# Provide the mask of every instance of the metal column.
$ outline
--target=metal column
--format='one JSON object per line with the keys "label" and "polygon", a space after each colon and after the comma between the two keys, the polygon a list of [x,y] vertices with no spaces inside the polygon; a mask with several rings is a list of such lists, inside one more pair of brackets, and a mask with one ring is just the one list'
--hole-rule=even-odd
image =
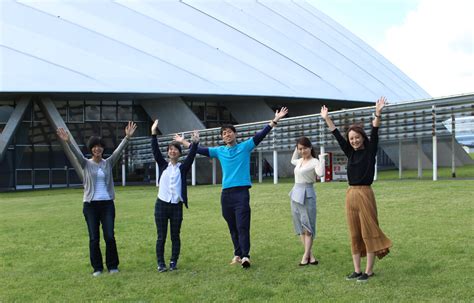
{"label": "metal column", "polygon": [[[50,124],[54,130],[60,127],[65,129],[69,134],[70,132],[61,116],[57,110],[54,104],[50,98],[42,98],[39,103],[41,109],[47,118]],[[83,172],[81,167],[78,161],[70,150],[66,142],[59,140],[64,150],[67,157],[73,166],[77,174],[81,181],[83,181]],[[74,138],[70,135],[70,142],[76,149],[80,150]]]}
{"label": "metal column", "polygon": [[419,138],[417,140],[417,162],[418,174],[418,178],[421,179],[422,177],[422,140],[423,139]]}
{"label": "metal column", "polygon": [[436,128],[436,108],[434,104],[432,107],[432,143],[433,153],[432,157],[433,157],[432,161],[433,165],[433,181],[437,181],[437,147]]}
{"label": "metal column", "polygon": [[0,162],[2,162],[8,148],[8,146],[13,138],[17,130],[20,125],[24,115],[27,109],[30,104],[30,97],[23,97],[17,102],[14,110],[9,118],[7,123],[5,127],[0,135]]}

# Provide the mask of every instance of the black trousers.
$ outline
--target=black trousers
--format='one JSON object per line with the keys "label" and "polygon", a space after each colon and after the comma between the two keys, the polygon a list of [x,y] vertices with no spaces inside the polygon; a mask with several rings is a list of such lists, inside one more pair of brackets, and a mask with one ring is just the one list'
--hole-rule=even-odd
{"label": "black trousers", "polygon": [[84,202],[83,209],[83,213],[87,224],[89,237],[90,261],[94,271],[103,271],[103,262],[100,247],[100,225],[102,224],[103,235],[106,245],[106,265],[109,270],[118,268],[119,260],[114,233],[115,208],[113,199],[108,201],[98,201]]}
{"label": "black trousers", "polygon": [[165,265],[164,252],[165,244],[167,236],[168,222],[170,223],[170,233],[172,245],[172,252],[170,260],[171,261],[177,262],[179,257],[181,244],[180,241],[180,231],[183,218],[183,203],[173,204],[157,199],[155,206],[155,220],[157,231],[156,253],[158,265],[163,266]]}
{"label": "black trousers", "polygon": [[249,191],[248,187],[234,187],[236,188],[223,189],[221,197],[222,214],[228,225],[234,248],[234,256],[249,257],[250,245],[250,228],[251,210],[249,204]]}

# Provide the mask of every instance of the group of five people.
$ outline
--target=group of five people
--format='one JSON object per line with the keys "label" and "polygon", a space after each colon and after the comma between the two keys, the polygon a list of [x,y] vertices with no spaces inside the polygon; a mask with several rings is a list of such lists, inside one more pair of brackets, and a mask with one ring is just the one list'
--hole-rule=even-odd
{"label": "group of five people", "polygon": [[[197,154],[219,159],[222,169],[222,186],[221,199],[222,215],[227,223],[234,248],[231,264],[240,264],[244,268],[250,268],[250,228],[251,214],[249,188],[251,187],[250,166],[250,155],[255,148],[289,111],[286,107],[282,107],[265,127],[251,138],[240,143],[236,141],[237,133],[234,125],[222,125],[221,136],[225,145],[216,147],[203,147],[199,145],[199,133],[194,130],[190,142],[177,134],[167,148],[168,161],[161,154],[157,138],[158,120],[155,120],[151,128],[151,146],[154,158],[159,168],[159,188],[155,206],[155,220],[157,231],[156,254],[159,272],[176,270],[180,252],[180,230],[183,217],[183,206],[188,207],[186,176]],[[345,140],[332,121],[325,105],[321,110],[321,115],[336,138],[341,148],[348,159],[347,170],[349,185],[346,196],[346,213],[351,239],[352,255],[354,270],[347,278],[365,281],[373,275],[374,256],[382,258],[389,252],[392,243],[384,234],[378,224],[375,198],[370,185],[373,181],[375,160],[378,143],[378,128],[380,124],[381,113],[386,101],[382,96],[376,103],[376,110],[370,140],[362,127],[355,125],[350,127]],[[106,244],[106,263],[109,273],[117,273],[119,261],[114,234],[114,225],[115,213],[112,168],[136,130],[136,124],[130,121],[125,129],[125,137],[109,158],[103,159],[104,143],[99,137],[91,137],[87,145],[92,155],[91,159],[86,159],[71,141],[68,132],[62,128],[58,128],[57,133],[60,139],[65,141],[83,169],[84,181],[83,211],[89,234],[90,261],[93,268],[93,276],[99,276],[104,270],[100,248],[100,229],[101,223]],[[313,187],[317,177],[324,174],[324,154],[317,157],[309,138],[302,137],[297,141],[291,162],[294,166],[295,183],[290,193],[291,209],[295,231],[300,237],[305,250],[299,266],[319,264],[312,251],[312,246],[316,233],[316,193]],[[164,251],[169,223],[172,249],[169,267],[165,264]],[[182,153],[182,146],[189,149],[188,155],[182,163],[178,161]],[[360,260],[367,255],[367,264],[364,273],[360,268]]]}

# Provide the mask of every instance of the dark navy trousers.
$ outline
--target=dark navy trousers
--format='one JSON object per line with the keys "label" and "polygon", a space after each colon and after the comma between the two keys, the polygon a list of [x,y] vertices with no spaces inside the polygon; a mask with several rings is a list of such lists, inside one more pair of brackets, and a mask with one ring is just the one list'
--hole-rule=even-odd
{"label": "dark navy trousers", "polygon": [[172,252],[170,261],[177,262],[180,254],[181,243],[180,238],[180,231],[183,219],[183,203],[181,202],[174,204],[165,202],[157,198],[155,205],[155,221],[157,232],[156,252],[158,265],[163,266],[165,265],[164,252],[167,235],[168,221],[170,225],[170,233],[172,245]]}
{"label": "dark navy trousers", "polygon": [[234,248],[234,255],[242,258],[245,257],[249,257],[250,245],[250,227],[251,211],[249,203],[249,187],[234,187],[223,190],[221,196],[222,214],[228,225]]}
{"label": "dark navy trousers", "polygon": [[106,265],[109,270],[117,269],[119,264],[119,260],[114,232],[115,211],[114,200],[110,200],[108,201],[98,201],[84,202],[83,207],[83,213],[87,224],[89,236],[89,242],[90,258],[91,264],[95,271],[103,271],[103,265],[102,254],[100,248],[100,225],[102,225],[103,234],[106,245]]}

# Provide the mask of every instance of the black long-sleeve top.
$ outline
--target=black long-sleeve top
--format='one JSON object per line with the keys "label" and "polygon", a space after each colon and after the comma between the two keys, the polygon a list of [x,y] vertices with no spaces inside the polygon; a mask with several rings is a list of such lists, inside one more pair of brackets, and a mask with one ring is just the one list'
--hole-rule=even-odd
{"label": "black long-sleeve top", "polygon": [[373,182],[375,170],[375,165],[378,142],[378,127],[372,127],[369,142],[364,142],[364,149],[355,150],[342,136],[337,128],[332,132],[344,153],[348,157],[347,170],[347,174],[349,185],[371,185]]}
{"label": "black long-sleeve top", "polygon": [[[182,165],[179,166],[180,173],[181,179],[181,192],[184,204],[188,209],[187,184],[186,179],[186,175],[190,168],[194,160],[198,148],[199,142],[197,143],[191,143],[190,150],[187,156]],[[151,136],[151,145],[154,158],[159,167],[159,180],[163,173],[168,167],[168,161],[165,160],[160,150],[158,145],[158,141],[156,136]]]}

